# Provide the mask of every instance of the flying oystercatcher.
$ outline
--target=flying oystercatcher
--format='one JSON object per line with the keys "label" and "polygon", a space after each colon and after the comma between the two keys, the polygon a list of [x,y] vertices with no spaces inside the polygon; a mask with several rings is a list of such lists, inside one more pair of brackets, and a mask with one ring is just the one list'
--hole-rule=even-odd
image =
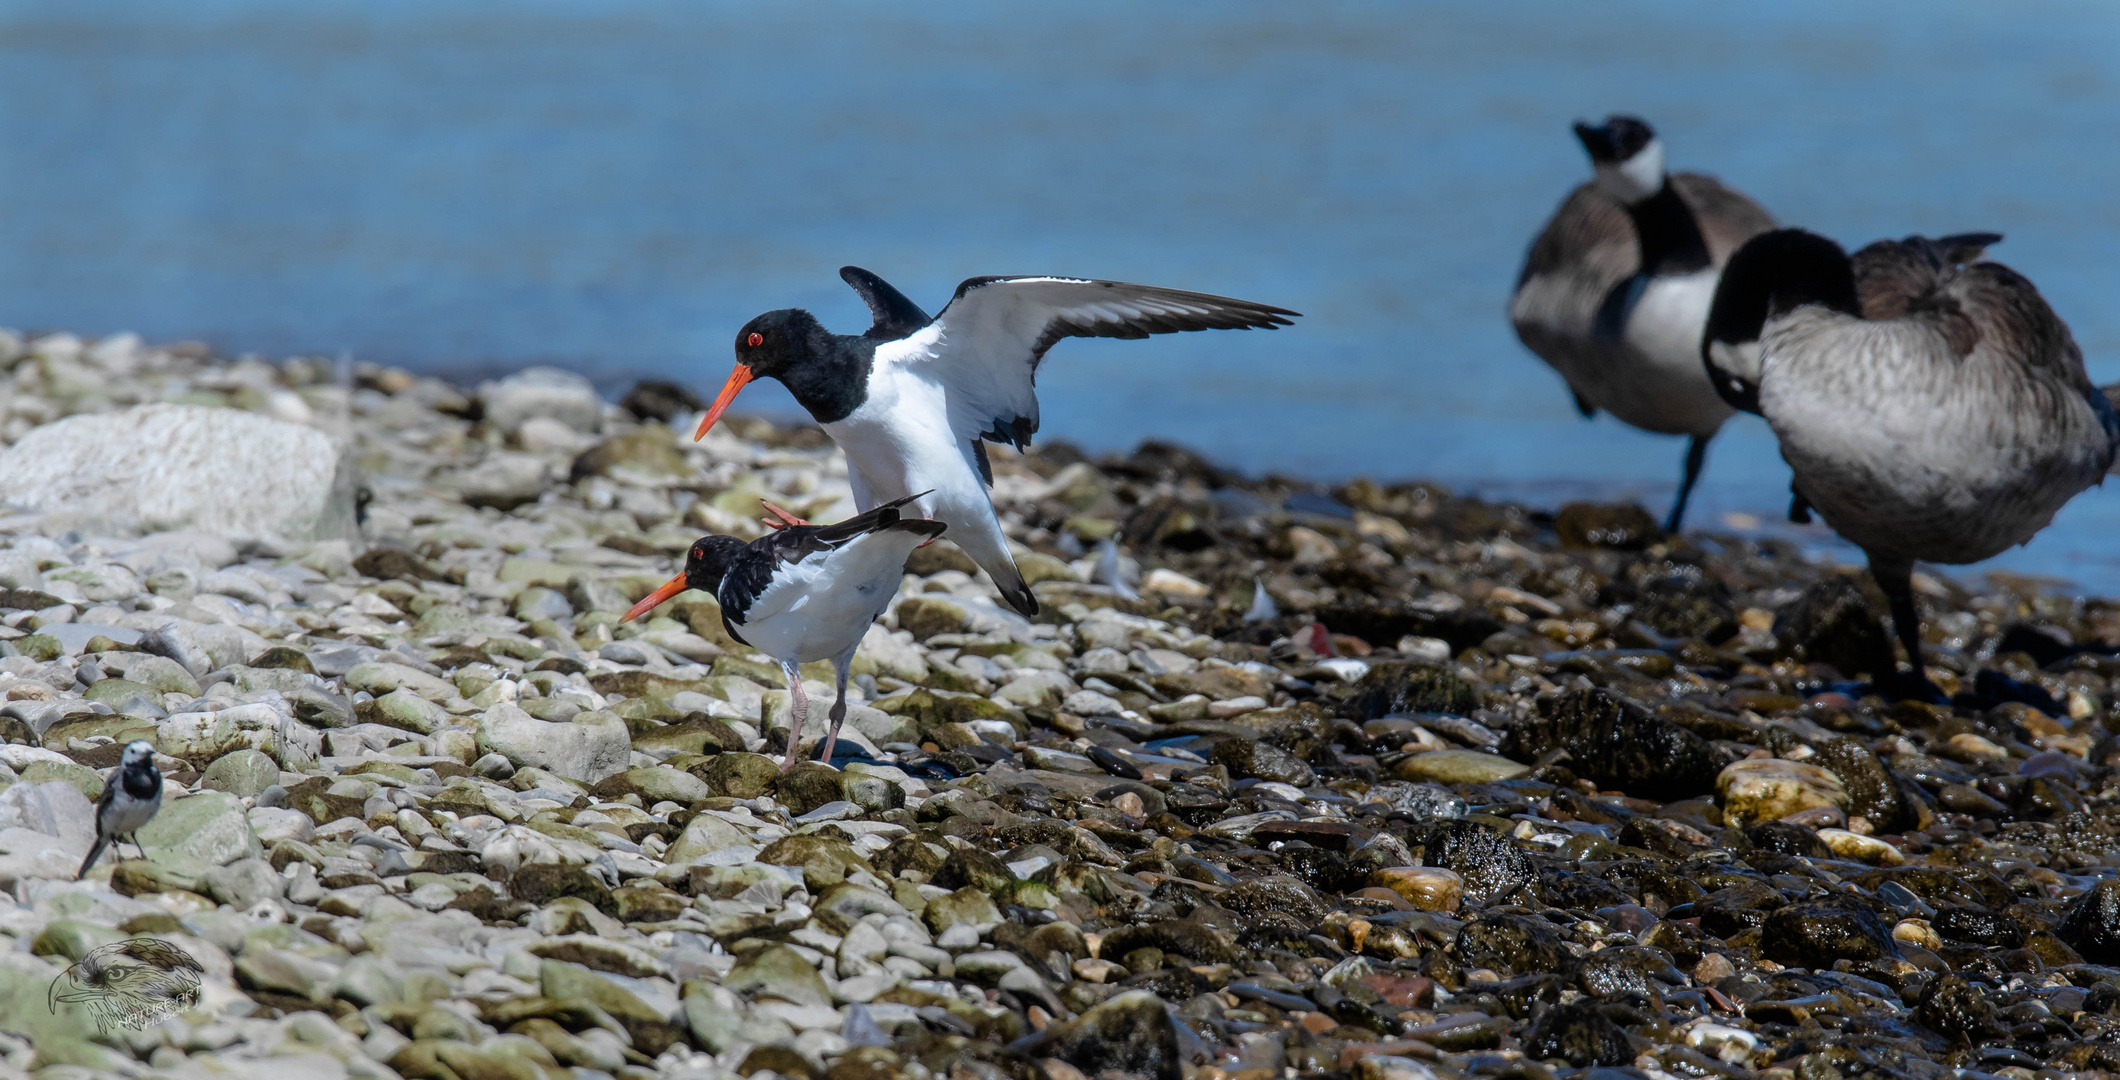
{"label": "flying oystercatcher", "polygon": [[702,438],[748,382],[758,377],[779,379],[846,453],[856,508],[867,508],[917,492],[915,510],[950,526],[950,538],[990,575],[1008,602],[1024,614],[1036,614],[1039,603],[1017,569],[987,490],[993,478],[983,441],[1026,446],[1040,424],[1033,378],[1046,351],[1064,337],[1144,338],[1153,334],[1210,329],[1268,329],[1291,324],[1292,310],[1212,295],[1108,281],[1048,276],[978,277],[962,282],[947,306],[934,318],[873,273],[849,265],[840,274],[862,297],[873,313],[873,325],[860,336],[832,334],[809,312],[795,308],[772,311],[750,320],[736,336],[734,370],[694,435]]}
{"label": "flying oystercatcher", "polygon": [[794,524],[750,542],[724,535],[702,536],[689,550],[684,570],[627,611],[626,621],[642,616],[687,588],[713,593],[720,604],[725,627],[732,637],[777,659],[787,680],[793,710],[785,769],[798,760],[800,732],[809,712],[798,665],[822,659],[833,659],[837,670],[837,698],[829,713],[831,724],[821,759],[829,763],[845,713],[849,668],[862,637],[897,592],[909,553],[945,531],[942,521],[903,517],[900,510],[920,496],[905,496],[833,525]]}
{"label": "flying oystercatcher", "polygon": [[2000,235],[1978,234],[1874,242],[1850,257],[1833,240],[1786,228],[1749,240],[1725,266],[1699,352],[1714,385],[1732,406],[1765,417],[1794,473],[1792,519],[1804,521],[1814,506],[1836,532],[1865,551],[1875,581],[1887,595],[1917,693],[1936,695],[1925,675],[1911,573],[1916,560],[1952,564],[1980,561],[2031,539],[2076,494],[2101,480],[2120,445],[2120,420],[2106,394],[2092,384],[2069,328],[2025,276],[1981,257]]}
{"label": "flying oystercatcher", "polygon": [[1601,408],[1638,429],[1690,436],[1682,481],[1665,529],[1678,531],[1709,442],[1732,412],[1707,384],[1697,359],[1700,339],[1721,266],[1746,239],[1775,227],[1772,218],[1757,203],[1709,176],[1666,172],[1664,147],[1649,125],[1631,116],[1610,116],[1602,125],[1575,124],[1575,132],[1592,159],[1596,177],[1572,191],[1532,245],[1508,310],[1521,342],[1563,376],[1585,418]]}

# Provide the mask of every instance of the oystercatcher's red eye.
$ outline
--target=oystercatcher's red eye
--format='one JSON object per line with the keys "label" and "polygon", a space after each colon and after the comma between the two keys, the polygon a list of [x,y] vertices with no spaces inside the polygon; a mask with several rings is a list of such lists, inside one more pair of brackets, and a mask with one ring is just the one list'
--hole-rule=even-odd
{"label": "oystercatcher's red eye", "polygon": [[753,332],[748,336],[747,343],[750,347],[757,347],[763,345],[764,337],[761,333]]}

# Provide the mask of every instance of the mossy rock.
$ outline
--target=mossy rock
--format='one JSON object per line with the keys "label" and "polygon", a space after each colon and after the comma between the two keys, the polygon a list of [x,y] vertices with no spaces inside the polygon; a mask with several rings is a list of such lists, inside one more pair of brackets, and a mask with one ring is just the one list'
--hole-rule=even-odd
{"label": "mossy rock", "polygon": [[780,838],[760,851],[756,861],[765,864],[803,868],[807,887],[815,894],[821,894],[824,889],[843,880],[847,874],[857,869],[874,873],[874,866],[847,841],[819,834],[798,834]]}
{"label": "mossy rock", "polygon": [[784,689],[787,683],[785,674],[777,664],[752,659],[731,653],[726,653],[713,659],[710,671],[714,676],[736,676],[748,679],[765,687]]}
{"label": "mossy rock", "polygon": [[258,668],[293,670],[314,675],[316,671],[307,654],[299,649],[286,646],[276,646],[268,649],[250,662],[248,666]]}
{"label": "mossy rock", "polygon": [[674,751],[698,754],[713,754],[741,752],[745,749],[745,742],[724,722],[701,713],[695,713],[678,723],[635,731],[634,748],[643,752]]}
{"label": "mossy rock", "polygon": [[1028,737],[1030,730],[1027,718],[1022,712],[976,694],[945,691],[928,688],[920,688],[873,702],[874,707],[884,712],[911,719],[924,740],[938,726],[950,723],[968,723],[979,720],[1003,720],[1015,728],[1019,738]]}
{"label": "mossy rock", "polygon": [[702,766],[693,768],[693,773],[706,783],[714,794],[737,799],[754,799],[773,791],[781,775],[779,765],[772,759],[761,755],[746,753],[725,753],[714,756]]}
{"label": "mossy rock", "polygon": [[89,686],[82,696],[87,700],[103,702],[122,712],[128,703],[137,698],[159,707],[162,697],[161,693],[151,687],[122,678],[104,678]]}
{"label": "mossy rock", "polygon": [[840,771],[822,762],[802,761],[778,777],[774,787],[774,797],[796,815],[807,813],[829,803],[846,799],[844,777]]}

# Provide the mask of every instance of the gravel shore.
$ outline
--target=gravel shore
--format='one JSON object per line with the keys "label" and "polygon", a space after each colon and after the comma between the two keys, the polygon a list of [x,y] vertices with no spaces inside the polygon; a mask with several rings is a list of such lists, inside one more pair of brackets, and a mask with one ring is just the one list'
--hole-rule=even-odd
{"label": "gravel shore", "polygon": [[[218,358],[197,347],[0,335],[7,385],[0,470],[22,473],[68,429],[97,447],[201,409],[230,453],[340,481],[297,512],[225,505],[233,479],[194,476],[180,454],[146,470],[165,531],[139,535],[123,498],[89,516],[18,488],[0,523],[0,1074],[508,1079],[592,1075],[893,1080],[1638,1078],[2055,1077],[2120,1069],[2120,886],[2110,727],[2120,729],[2120,607],[2022,581],[1918,578],[1939,705],[1875,695],[1894,653],[1868,579],[1773,543],[1702,533],[1666,538],[1639,507],[1572,505],[1555,514],[1461,498],[1431,483],[1315,485],[1238,477],[1168,445],[1095,461],[1063,445],[994,456],[995,500],[1046,611],[1026,621],[947,542],[916,552],[896,603],[859,652],[845,733],[860,760],[780,771],[790,712],[779,669],[728,638],[712,597],[688,591],[633,625],[619,614],[674,573],[700,533],[758,534],[761,497],[819,522],[852,514],[844,461],[817,429],[735,419],[693,445],[696,400],[647,384],[614,406],[565,373],[535,370],[472,389],[378,367]],[[166,782],[161,815],[76,883],[104,778],[132,739],[151,741]],[[107,946],[149,936],[190,957],[189,995],[112,1022],[86,1000]],[[828,664],[806,673],[815,718],[833,698]]]}

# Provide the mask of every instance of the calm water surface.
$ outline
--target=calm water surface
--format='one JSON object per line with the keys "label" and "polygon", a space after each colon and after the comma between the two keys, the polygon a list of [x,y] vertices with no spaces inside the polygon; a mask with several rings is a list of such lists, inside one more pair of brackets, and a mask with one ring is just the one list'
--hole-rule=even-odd
{"label": "calm water surface", "polygon": [[[209,340],[233,350],[336,353],[454,373],[540,360],[581,368],[613,388],[648,372],[717,387],[735,328],[759,310],[798,304],[851,331],[867,318],[834,271],[848,261],[876,270],[932,309],[971,274],[1063,271],[1256,297],[1308,313],[1291,331],[1062,344],[1040,376],[1045,436],[1110,450],[1162,435],[1254,472],[1429,478],[1551,505],[1582,496],[1639,497],[1660,513],[1675,484],[1681,442],[1577,417],[1558,379],[1516,344],[1501,313],[1525,244],[1586,165],[1566,126],[1575,117],[1634,110],[1660,126],[1676,166],[1718,172],[1782,217],[1857,244],[1879,236],[1991,229],[2009,236],[1992,254],[2029,274],[2073,327],[2100,382],[2120,379],[2120,316],[2110,302],[2120,256],[2120,6],[2067,2],[1787,3],[1404,3],[730,4],[191,0],[182,4],[0,5],[0,323]],[[2082,495],[2040,539],[1993,564],[2120,593],[2120,483]],[[1787,474],[1762,423],[1740,417],[1714,446],[1694,521],[1775,520],[1786,501]],[[754,410],[792,409],[775,386],[745,395]],[[1853,556],[1813,529],[1819,550]]]}

